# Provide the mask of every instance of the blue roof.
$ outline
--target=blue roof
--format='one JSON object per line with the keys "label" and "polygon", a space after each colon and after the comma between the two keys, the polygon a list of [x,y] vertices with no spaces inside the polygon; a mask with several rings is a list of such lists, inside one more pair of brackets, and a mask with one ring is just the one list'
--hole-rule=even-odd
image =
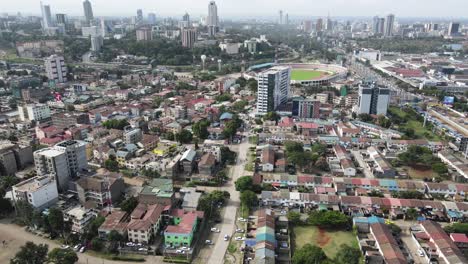
{"label": "blue roof", "polygon": [[252,247],[256,245],[256,240],[254,239],[246,239],[245,241],[245,245],[251,247]]}
{"label": "blue roof", "polygon": [[275,65],[275,63],[262,63],[264,64],[260,64],[254,65],[250,67],[249,67],[247,71],[255,70],[264,68],[269,67],[271,67]]}
{"label": "blue roof", "polygon": [[233,115],[230,113],[226,112],[222,114],[220,118],[220,120],[231,119],[233,118]]}
{"label": "blue roof", "polygon": [[451,218],[463,218],[463,214],[459,212],[455,211],[447,211],[447,215]]}
{"label": "blue roof", "polygon": [[256,237],[257,241],[267,241],[276,245],[276,241],[275,236],[274,234],[264,233],[260,233],[262,234],[257,234]]}

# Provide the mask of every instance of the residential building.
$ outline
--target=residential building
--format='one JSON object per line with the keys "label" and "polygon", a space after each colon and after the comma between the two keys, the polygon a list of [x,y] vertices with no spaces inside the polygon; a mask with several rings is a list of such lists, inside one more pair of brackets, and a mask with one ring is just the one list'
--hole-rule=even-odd
{"label": "residential building", "polygon": [[58,113],[53,115],[52,116],[52,122],[54,126],[60,129],[71,128],[69,127],[75,126],[78,124],[90,124],[89,115],[85,113]]}
{"label": "residential building", "polygon": [[139,23],[143,22],[143,13],[142,9],[138,9],[137,12],[137,23]]}
{"label": "residential building", "polygon": [[51,55],[51,56],[45,59],[45,65],[47,76],[49,80],[52,80],[58,83],[62,83],[67,82],[67,75],[68,71],[63,56],[55,55]]}
{"label": "residential building", "polygon": [[270,172],[274,171],[275,159],[275,152],[272,147],[268,146],[262,150],[261,159],[261,161],[262,171],[266,172]]}
{"label": "residential building", "polygon": [[386,115],[388,107],[390,100],[390,89],[382,87],[379,87],[376,83],[370,82],[361,84],[360,83],[359,90],[359,95],[358,104],[356,109],[357,114],[362,114],[362,113],[378,115]]}
{"label": "residential building", "polygon": [[151,28],[147,27],[143,27],[136,30],[136,40],[139,41],[147,41],[152,40],[152,32]]}
{"label": "residential building", "polygon": [[38,150],[34,152],[34,159],[37,175],[41,176],[45,176],[50,175],[54,177],[59,191],[64,191],[68,190],[68,185],[70,177],[70,173],[68,167],[66,154],[62,151],[52,148],[43,148],[45,149]]}
{"label": "residential building", "polygon": [[370,167],[374,175],[378,177],[395,177],[396,173],[396,171],[392,166],[382,155],[375,147],[372,146],[367,149],[367,151],[370,157],[374,162],[374,167]]}
{"label": "residential building", "polygon": [[67,161],[67,165],[69,172],[70,177],[76,177],[79,173],[87,169],[88,165],[86,153],[86,142],[82,141],[74,140],[64,141],[59,143],[54,146],[55,149],[64,153],[65,153]]}
{"label": "residential building", "polygon": [[250,39],[252,40],[245,40],[244,42],[244,46],[248,51],[248,52],[252,54],[256,53],[257,49],[257,41],[254,39]]}
{"label": "residential building", "polygon": [[24,145],[14,144],[9,141],[0,141],[0,175],[13,175],[19,170],[24,169],[27,165],[33,164],[33,160],[32,147]]}
{"label": "residential building", "polygon": [[182,31],[181,34],[182,46],[188,48],[192,48],[197,39],[197,30],[193,28],[185,28],[180,31]]}
{"label": "residential building", "polygon": [[190,187],[186,188],[182,188],[179,192],[184,195],[183,196],[182,208],[186,211],[193,211],[197,209],[199,200],[202,194],[201,192],[197,192],[196,188]]}
{"label": "residential building", "polygon": [[216,170],[216,159],[214,155],[210,153],[205,153],[201,158],[199,162],[198,163],[198,167],[199,173],[208,176],[213,176]]}
{"label": "residential building", "polygon": [[40,210],[48,207],[54,204],[58,201],[57,183],[53,177],[43,176],[38,176],[25,180],[17,184],[12,187],[14,200],[17,201],[24,201],[30,204],[31,206]]}
{"label": "residential building", "polygon": [[24,105],[20,105],[18,106],[19,116],[21,121],[41,121],[47,119],[51,117],[50,109],[48,105],[44,104],[26,104]]}
{"label": "residential building", "polygon": [[200,221],[203,219],[203,212],[197,211],[186,212],[182,209],[174,210],[171,216],[173,216],[173,225],[167,226],[164,232],[164,242],[166,246],[179,247],[183,246],[190,247],[192,244],[193,236],[196,231]]}
{"label": "residential building", "polygon": [[393,236],[389,228],[383,223],[378,222],[370,225],[370,231],[376,243],[375,245],[384,259],[385,263],[400,264],[406,264],[407,261],[401,250],[399,245]]}
{"label": "residential building", "polygon": [[74,232],[79,233],[81,234],[85,232],[86,228],[91,222],[95,217],[95,215],[92,211],[81,206],[77,206],[73,208],[72,208],[64,213],[64,220],[66,221],[70,221],[72,224],[71,230]]}
{"label": "residential building", "polygon": [[148,13],[148,22],[151,26],[152,25],[156,24],[156,14],[154,13]]}
{"label": "residential building", "polygon": [[242,44],[238,43],[232,43],[226,42],[224,43],[220,43],[219,46],[220,49],[228,54],[233,55],[233,54],[237,54],[239,53],[239,49]]}
{"label": "residential building", "polygon": [[219,19],[217,11],[217,6],[215,2],[216,1],[211,1],[208,6],[208,15],[207,20],[208,32],[210,36],[215,36],[216,34],[219,30]]}
{"label": "residential building", "polygon": [[142,141],[143,137],[143,134],[140,128],[129,128],[124,131],[124,137],[125,143],[130,144],[135,144]]}
{"label": "residential building", "polygon": [[131,220],[127,226],[128,240],[133,242],[149,244],[154,237],[158,235],[161,224],[162,214],[164,210],[164,206],[159,204],[154,204],[150,205],[139,203],[138,205],[131,214]]}
{"label": "residential building", "polygon": [[459,34],[460,24],[459,22],[451,22],[449,25],[448,31],[448,35],[451,36],[455,36]]}
{"label": "residential building", "polygon": [[195,151],[192,149],[187,149],[183,154],[180,160],[180,164],[181,163],[183,168],[183,172],[188,175],[190,175],[192,172],[194,168],[196,163],[195,164],[196,151]]}
{"label": "residential building", "polygon": [[265,114],[272,111],[276,110],[279,105],[287,102],[289,94],[290,87],[291,73],[291,67],[278,66],[270,69],[259,74],[258,79],[257,111],[258,114]]}
{"label": "residential building", "polygon": [[138,199],[140,203],[149,204],[161,204],[167,206],[167,205],[171,206],[174,202],[175,196],[174,197],[173,183],[172,179],[157,178],[152,180],[149,184],[144,186],[142,190],[138,195]]}
{"label": "residential building", "polygon": [[76,187],[78,195],[79,200],[82,205],[87,205],[87,208],[92,207],[97,207],[101,208],[113,203],[119,200],[124,192],[125,188],[125,184],[123,179],[121,178],[119,174],[110,174],[108,175],[96,175],[89,177],[83,177],[79,179],[76,183]]}
{"label": "residential building", "polygon": [[297,98],[293,99],[293,103],[292,116],[302,118],[320,118],[320,101],[319,101],[315,99],[310,99]]}
{"label": "residential building", "polygon": [[91,48],[90,50],[94,52],[98,52],[100,51],[103,44],[103,37],[101,36],[91,36]]}
{"label": "residential building", "polygon": [[100,238],[106,240],[111,231],[115,230],[116,231],[121,235],[125,237],[127,236],[127,226],[130,220],[130,215],[124,211],[118,209],[114,209],[106,218],[102,225],[99,227],[98,232]]}

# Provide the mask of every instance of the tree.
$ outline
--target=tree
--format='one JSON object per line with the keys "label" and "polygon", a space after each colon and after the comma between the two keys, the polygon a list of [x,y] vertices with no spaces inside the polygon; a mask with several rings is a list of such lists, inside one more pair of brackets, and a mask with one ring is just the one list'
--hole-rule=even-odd
{"label": "tree", "polygon": [[208,138],[209,135],[208,128],[210,126],[210,122],[207,120],[200,120],[192,125],[192,130],[194,135],[199,138],[201,139],[205,139]]}
{"label": "tree", "polygon": [[100,226],[104,223],[105,219],[103,216],[98,216],[98,217],[92,220],[92,221],[87,227],[84,235],[86,239],[90,240],[94,238],[98,235],[98,230]]}
{"label": "tree", "polygon": [[406,218],[409,220],[415,220],[418,216],[418,212],[417,210],[413,208],[410,208],[406,210]]}
{"label": "tree", "polygon": [[91,248],[96,251],[101,251],[103,249],[104,245],[102,241],[97,237],[96,237],[91,240]]}
{"label": "tree", "polygon": [[232,97],[229,93],[223,93],[223,94],[216,96],[215,100],[218,102],[221,102],[230,101]]}
{"label": "tree", "polygon": [[313,264],[322,263],[326,261],[327,260],[327,256],[326,255],[320,247],[314,246],[310,244],[305,244],[303,247],[295,251],[292,259],[292,263],[295,264]]}
{"label": "tree", "polygon": [[78,261],[78,257],[76,253],[71,249],[67,249],[55,248],[48,254],[48,261],[57,264],[73,264],[77,262]]}
{"label": "tree", "polygon": [[324,171],[328,171],[329,169],[329,167],[328,162],[327,162],[325,157],[321,157],[316,161],[315,166],[319,169]]}
{"label": "tree", "polygon": [[364,113],[362,113],[358,115],[359,119],[364,122],[369,122],[373,120],[372,116],[370,114]]}
{"label": "tree", "polygon": [[299,225],[297,224],[301,223],[301,218],[300,220],[301,215],[300,213],[293,211],[289,211],[287,215],[287,217],[290,223],[294,225]]}
{"label": "tree", "polygon": [[243,192],[247,190],[252,190],[253,181],[251,176],[242,176],[236,180],[235,185],[236,190],[240,192]]}
{"label": "tree", "polygon": [[104,163],[104,168],[105,168],[110,171],[113,172],[119,171],[119,164],[117,160],[116,160],[114,156],[110,156]]}
{"label": "tree", "polygon": [[20,201],[17,201],[15,207],[16,205],[17,220],[18,220],[27,225],[29,225],[32,223],[32,219],[34,212],[34,208],[27,202],[22,200],[18,200]]}
{"label": "tree", "polygon": [[452,224],[445,227],[444,226],[444,230],[448,233],[462,233],[468,235],[468,223],[454,223]]}
{"label": "tree", "polygon": [[337,211],[333,211],[315,210],[317,211],[312,211],[309,215],[308,220],[307,220],[309,224],[321,227],[336,228],[341,228],[347,226],[349,223],[349,217],[342,213]]}
{"label": "tree", "polygon": [[125,119],[120,120],[116,119],[113,119],[102,122],[102,126],[103,126],[108,129],[117,129],[122,130],[127,126],[129,125],[128,121]]}
{"label": "tree", "polygon": [[14,258],[10,260],[10,264],[42,264],[46,262],[47,253],[48,251],[48,245],[44,244],[37,245],[32,242],[26,242],[26,244],[20,248],[20,249],[16,254]]}
{"label": "tree", "polygon": [[251,91],[255,93],[256,93],[258,88],[258,83],[256,79],[252,78],[247,81],[247,86],[249,89]]}
{"label": "tree", "polygon": [[281,118],[280,117],[276,112],[268,112],[264,117],[263,115],[263,120],[276,121],[277,121]]}
{"label": "tree", "polygon": [[6,215],[11,214],[9,213],[13,212],[14,208],[9,199],[4,199],[2,194],[0,197],[0,217]]}
{"label": "tree", "polygon": [[138,200],[137,198],[132,196],[132,197],[129,198],[121,203],[121,206],[120,206],[122,210],[130,214],[137,206],[138,204]]}
{"label": "tree", "polygon": [[391,224],[388,224],[388,226],[391,232],[395,235],[399,235],[402,231],[402,229],[397,225],[393,223],[389,223]]}
{"label": "tree", "polygon": [[444,163],[440,162],[436,162],[431,165],[433,171],[439,174],[439,175],[444,174],[448,172],[447,166]]}
{"label": "tree", "polygon": [[317,142],[313,144],[312,143],[311,149],[313,153],[317,153],[319,156],[323,156],[325,155],[327,150],[327,146],[318,142]]}
{"label": "tree", "polygon": [[64,222],[63,215],[62,211],[54,207],[49,210],[48,219],[48,221],[53,231],[58,233],[62,235],[63,237],[64,226]]}
{"label": "tree", "polygon": [[176,140],[182,144],[187,144],[191,142],[193,138],[193,136],[191,132],[185,129],[183,129],[183,130],[175,135]]}
{"label": "tree", "polygon": [[240,77],[236,80],[236,84],[239,84],[240,87],[243,88],[247,85],[247,80],[243,77],[242,76]]}
{"label": "tree", "polygon": [[258,198],[256,194],[252,191],[251,190],[247,190],[243,192],[242,192],[240,196],[241,203],[250,208],[251,208],[257,204],[258,202]]}
{"label": "tree", "polygon": [[342,244],[334,260],[335,263],[340,264],[359,264],[359,261],[361,257],[361,251],[357,248],[352,247],[346,244]]}
{"label": "tree", "polygon": [[124,238],[118,231],[114,230],[110,230],[112,231],[107,235],[107,240],[110,242],[108,250],[111,252],[116,252],[118,248],[119,242],[125,241],[124,240]]}

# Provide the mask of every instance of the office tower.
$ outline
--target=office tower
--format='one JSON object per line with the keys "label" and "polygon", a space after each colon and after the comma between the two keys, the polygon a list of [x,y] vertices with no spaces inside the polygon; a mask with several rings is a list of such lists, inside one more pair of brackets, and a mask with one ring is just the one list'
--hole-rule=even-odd
{"label": "office tower", "polygon": [[19,115],[21,121],[40,121],[46,119],[50,119],[51,115],[50,109],[48,105],[44,104],[27,104],[23,105],[19,105],[18,107]]}
{"label": "office tower", "polygon": [[379,34],[380,32],[379,33],[379,28],[380,18],[378,16],[374,16],[373,19],[373,24],[372,29],[374,34]]}
{"label": "office tower", "polygon": [[395,16],[393,14],[389,14],[386,19],[385,29],[384,34],[386,37],[389,37],[393,35],[394,25]]}
{"label": "office tower", "polygon": [[94,52],[99,52],[101,50],[103,43],[103,38],[100,36],[92,36],[90,40],[91,40],[91,48],[90,50]]}
{"label": "office tower", "polygon": [[265,114],[269,112],[274,111],[281,103],[286,103],[289,95],[291,75],[291,68],[283,66],[277,66],[263,72],[259,74],[258,81],[257,108],[257,114]]}
{"label": "office tower", "polygon": [[207,23],[209,34],[211,36],[213,36],[218,32],[219,28],[219,20],[217,11],[217,7],[215,1],[211,1],[209,4],[208,8],[208,12]]}
{"label": "office tower", "polygon": [[151,28],[147,27],[143,27],[136,30],[136,37],[137,41],[148,41],[152,39],[152,32]]}
{"label": "office tower", "polygon": [[82,27],[81,29],[83,38],[84,37],[90,37],[97,36],[101,36],[103,32],[101,27],[93,26],[89,26],[91,27]]}
{"label": "office tower", "polygon": [[64,141],[59,143],[54,146],[55,149],[64,153],[66,157],[68,170],[71,177],[77,177],[78,173],[83,171],[87,169],[88,165],[86,154],[86,142],[82,141],[73,140]]}
{"label": "office tower", "polygon": [[184,21],[188,23],[190,23],[190,15],[187,13],[185,13],[182,19],[182,21]]}
{"label": "office tower", "polygon": [[92,6],[89,0],[85,0],[83,3],[84,13],[86,22],[89,24],[94,18],[92,8]]}
{"label": "office tower", "polygon": [[283,12],[281,9],[279,12],[279,24],[282,25],[283,23]]}
{"label": "office tower", "polygon": [[449,25],[448,34],[449,36],[453,36],[458,35],[460,26],[460,23],[458,22],[451,22]]}
{"label": "office tower", "polygon": [[60,192],[68,190],[68,186],[70,178],[69,169],[68,170],[67,159],[66,155],[64,152],[57,150],[53,148],[45,148],[34,152],[34,158],[35,168],[38,176],[52,176],[56,179],[58,189]]}
{"label": "office tower", "polygon": [[390,100],[390,89],[384,87],[380,87],[374,82],[369,82],[360,84],[359,89],[359,95],[357,107],[357,114],[363,114],[361,113],[380,115],[386,115],[388,107]]}
{"label": "office tower", "polygon": [[327,16],[326,27],[327,31],[333,31],[333,22],[330,17],[330,15]]}
{"label": "office tower", "polygon": [[380,18],[379,21],[378,27],[379,25],[378,33],[383,35],[385,31],[385,18]]}
{"label": "office tower", "polygon": [[285,23],[287,26],[289,23],[289,17],[288,13],[286,13],[285,18],[284,24]]}
{"label": "office tower", "polygon": [[45,59],[45,66],[47,74],[47,76],[49,80],[53,80],[58,83],[62,83],[67,82],[67,68],[63,56],[53,55],[51,55],[51,56]]}
{"label": "office tower", "polygon": [[50,5],[43,5],[41,1],[42,22],[42,27],[43,29],[47,29],[53,26],[52,21]]}
{"label": "office tower", "polygon": [[192,48],[194,44],[197,39],[197,33],[196,29],[190,28],[186,28],[182,29],[181,40],[182,38],[182,46],[188,48]]}
{"label": "office tower", "polygon": [[106,37],[109,33],[111,33],[113,29],[112,28],[112,24],[110,22],[103,19],[102,18],[100,22],[101,24],[101,35],[102,37]]}
{"label": "office tower", "polygon": [[320,32],[323,31],[323,20],[322,18],[318,18],[316,24],[316,32]]}
{"label": "office tower", "polygon": [[303,22],[303,28],[304,32],[309,33],[313,32],[312,31],[312,22],[311,20],[307,20]]}
{"label": "office tower", "polygon": [[156,14],[154,13],[148,13],[148,23],[152,25],[156,24]]}
{"label": "office tower", "polygon": [[142,9],[138,9],[137,12],[137,22],[139,23],[143,22],[143,13]]}
{"label": "office tower", "polygon": [[56,14],[56,18],[57,24],[66,24],[66,15],[64,14]]}

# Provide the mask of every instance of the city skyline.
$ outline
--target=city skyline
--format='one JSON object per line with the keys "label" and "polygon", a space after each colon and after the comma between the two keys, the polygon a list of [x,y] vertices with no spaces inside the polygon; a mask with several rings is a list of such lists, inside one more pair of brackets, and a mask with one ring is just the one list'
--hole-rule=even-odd
{"label": "city skyline", "polygon": [[[443,6],[452,6],[457,8],[441,8],[441,1],[431,0],[423,1],[412,0],[408,1],[400,0],[388,1],[390,0],[380,1],[377,7],[374,0],[353,0],[349,1],[337,0],[332,0],[325,3],[319,3],[302,0],[290,0],[287,5],[278,0],[270,1],[266,7],[262,0],[241,1],[216,1],[221,17],[272,17],[277,16],[279,10],[289,14],[290,18],[296,16],[325,16],[330,11],[332,16],[358,16],[372,17],[376,15],[384,16],[391,12],[399,17],[423,17],[446,18],[467,18],[466,11],[468,7],[468,2],[459,0],[448,0],[444,2]],[[152,12],[165,16],[172,16],[187,13],[194,15],[207,15],[206,7],[209,1],[203,0],[192,1],[188,0],[177,0],[159,5],[147,0],[136,0],[129,3],[122,1],[114,2],[111,7],[106,0],[92,0],[91,2],[95,16],[124,16],[135,15],[137,9],[142,9],[145,13]],[[20,0],[1,4],[5,13],[13,14],[20,12],[27,14],[40,15],[40,0]],[[65,13],[72,16],[83,16],[82,1],[66,2],[62,0],[43,1],[43,5],[50,5],[53,13]]]}

